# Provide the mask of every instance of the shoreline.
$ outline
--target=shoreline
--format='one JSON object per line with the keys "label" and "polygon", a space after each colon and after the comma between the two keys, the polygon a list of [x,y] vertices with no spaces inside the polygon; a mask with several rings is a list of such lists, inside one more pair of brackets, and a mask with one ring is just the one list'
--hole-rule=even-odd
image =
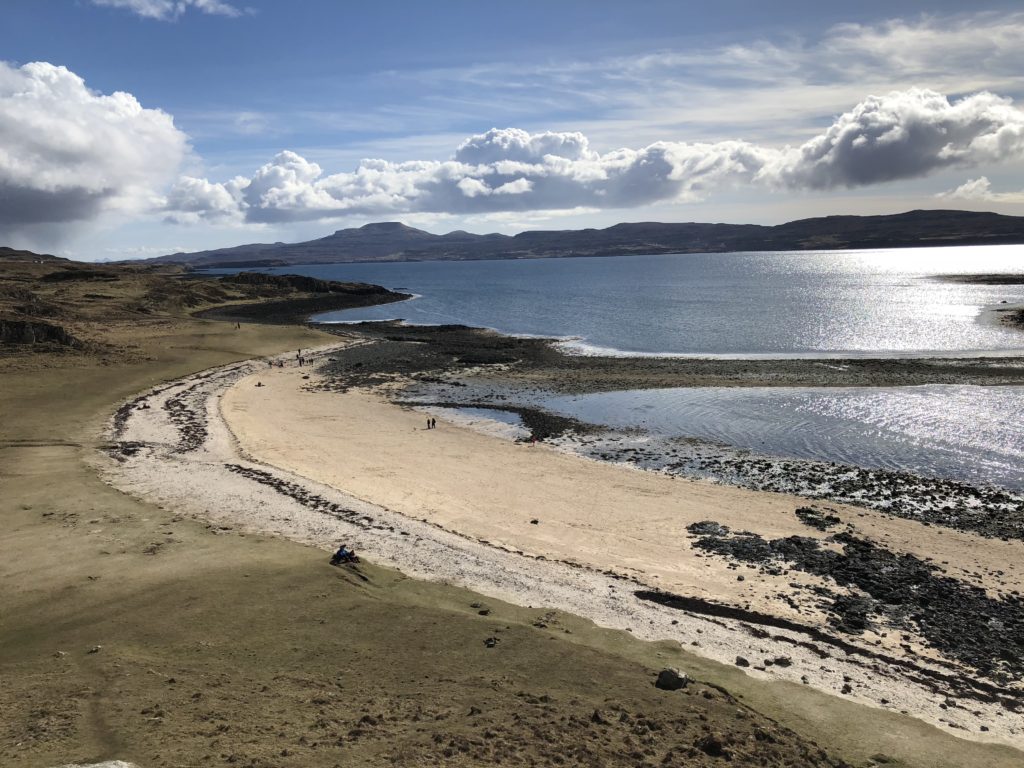
{"label": "shoreline", "polygon": [[[1016,767],[1022,754],[989,731],[966,741],[949,724],[936,727],[898,713],[899,698],[883,711],[848,700],[872,693],[876,684],[837,697],[763,671],[738,669],[728,657],[728,642],[745,642],[753,665],[768,667],[758,648],[768,641],[792,649],[790,670],[811,650],[804,635],[719,616],[717,604],[702,603],[670,631],[686,624],[725,664],[690,654],[673,641],[639,642],[648,606],[630,579],[597,573],[612,586],[597,607],[627,607],[621,630],[602,629],[570,613],[516,605],[451,586],[468,577],[501,577],[509,595],[533,583],[540,567],[567,577],[551,585],[570,597],[595,574],[574,565],[508,553],[510,568],[496,575],[491,546],[480,557],[433,558],[451,550],[431,543],[436,535],[454,537],[460,553],[475,543],[418,520],[392,516],[401,526],[370,528],[377,511],[317,483],[262,466],[228,468],[204,448],[214,424],[199,407],[224,365],[326,343],[330,337],[308,328],[245,324],[242,328],[190,318],[187,308],[221,293],[214,285],[128,271],[104,289],[113,292],[98,304],[85,283],[58,297],[62,319],[98,346],[68,354],[50,347],[17,351],[0,392],[8,416],[0,452],[6,480],[4,545],[19,556],[1,561],[3,631],[0,756],[14,768],[124,760],[140,765],[189,765],[204,759],[268,765],[438,764],[453,756],[477,764],[539,765],[557,756],[570,761],[636,765],[638,749],[655,762],[705,761],[708,749],[719,749],[737,765],[870,765],[874,759],[915,768]],[[277,532],[291,517],[336,547],[338,536],[367,536],[412,555],[411,571],[445,562],[447,584],[409,578],[366,559],[357,569],[331,569],[323,550],[295,542]],[[155,469],[165,491],[143,500],[102,483],[99,475],[125,460],[151,460],[163,445],[171,451]],[[137,417],[168,419],[116,446],[101,438],[104,423],[132,424]],[[872,660],[827,647],[853,671],[900,687]],[[654,688],[658,668],[680,667],[692,680],[677,693]],[[148,409],[153,388],[164,391],[164,405]],[[428,535],[414,545],[407,534],[415,523]],[[138,295],[151,302],[152,317],[140,317]],[[191,492],[210,487],[226,505]],[[274,690],[273,712],[259,691]],[[42,282],[39,296],[50,301],[50,285]],[[594,607],[593,589],[587,589],[585,606]]]}
{"label": "shoreline", "polygon": [[895,469],[871,469],[819,459],[802,459],[774,456],[684,437],[667,439],[652,449],[654,439],[578,421],[543,410],[536,403],[551,395],[583,395],[599,392],[684,387],[855,388],[901,387],[940,384],[994,386],[1024,386],[1024,366],[1002,360],[867,360],[832,366],[812,361],[635,360],[626,358],[580,358],[562,353],[549,339],[508,337],[487,330],[455,326],[413,327],[366,323],[343,332],[327,327],[336,336],[374,341],[374,345],[348,349],[328,359],[319,388],[343,392],[352,388],[371,387],[399,379],[408,383],[400,400],[409,405],[498,409],[518,414],[533,438],[558,442],[562,447],[593,458],[636,465],[687,478],[714,479],[756,490],[801,494],[820,500],[855,504],[900,516],[995,537],[1020,538],[1024,532],[1024,499],[1019,492],[949,479],[926,477]]}
{"label": "shoreline", "polygon": [[[891,516],[978,534],[995,539],[1024,539],[1024,493],[994,485],[976,485],[952,479],[833,462],[822,459],[802,459],[757,452],[698,438],[653,436],[645,432],[586,424],[528,406],[481,400],[466,402],[393,399],[394,403],[415,408],[482,433],[517,441],[542,440],[558,450],[602,463],[625,466],[687,480],[700,480],[757,491],[797,495],[819,503],[846,504]],[[481,414],[469,419],[460,413],[463,409],[502,411],[520,416],[520,426],[491,420]]]}
{"label": "shoreline", "polygon": [[[515,339],[533,340],[548,343],[553,349],[570,358],[589,358],[630,360],[772,362],[801,361],[816,363],[919,361],[927,363],[984,361],[988,362],[1014,360],[1024,363],[1024,347],[999,350],[869,350],[739,353],[686,352],[649,352],[596,345],[576,336],[549,336],[537,334],[507,332],[490,326],[451,325],[460,328]],[[437,324],[410,323],[399,317],[371,320],[320,319],[329,312],[317,312],[305,318],[307,323],[330,333],[336,332],[333,328],[362,330],[367,328],[428,329],[441,327]],[[1024,329],[1024,305],[1010,304],[996,304],[982,307],[976,320],[980,323],[1008,326],[1015,329]],[[422,297],[412,293],[405,298],[386,302],[397,305]]]}
{"label": "shoreline", "polygon": [[[516,538],[505,540],[508,533],[497,535],[489,529],[466,530],[467,513],[451,510],[450,498],[444,502],[437,500],[430,505],[430,513],[417,523],[420,516],[404,509],[393,498],[369,499],[379,503],[369,507],[343,494],[345,507],[362,510],[359,514],[377,520],[379,516],[390,515],[384,527],[388,532],[378,529],[371,533],[364,531],[357,534],[358,528],[348,529],[352,535],[360,535],[356,542],[371,557],[391,566],[399,568],[414,575],[445,580],[454,579],[457,584],[514,602],[520,602],[525,598],[532,605],[544,601],[541,594],[531,593],[529,583],[559,585],[555,595],[547,594],[548,603],[554,602],[560,610],[564,610],[598,620],[598,624],[632,630],[636,636],[651,640],[673,638],[685,644],[692,641],[701,643],[701,653],[726,665],[744,652],[751,654],[751,633],[749,621],[738,621],[730,626],[719,616],[714,616],[715,609],[709,609],[709,615],[702,617],[699,613],[687,612],[685,621],[681,620],[679,613],[670,608],[641,600],[631,593],[635,591],[668,585],[685,586],[685,581],[671,575],[670,571],[661,570],[660,577],[652,582],[641,577],[642,571],[638,572],[626,562],[621,562],[613,568],[614,576],[604,571],[592,562],[588,565],[585,557],[580,561],[579,552],[574,556],[545,547],[555,546],[550,542],[543,544],[533,540],[526,548]],[[976,690],[972,702],[967,704],[968,695],[964,690],[954,691],[950,688],[951,682],[959,673],[950,678],[942,662],[936,659],[929,660],[929,653],[922,646],[917,647],[924,655],[918,654],[911,666],[913,670],[909,674],[905,664],[894,655],[898,653],[899,647],[897,643],[891,644],[880,637],[875,637],[875,642],[885,642],[885,653],[879,658],[869,645],[863,648],[871,660],[863,669],[846,651],[836,657],[833,651],[822,649],[827,646],[815,645],[806,632],[796,631],[795,636],[775,626],[772,631],[775,636],[782,636],[786,639],[775,639],[770,632],[766,638],[763,629],[757,629],[753,635],[766,658],[787,659],[787,664],[767,666],[754,663],[765,671],[755,670],[753,674],[768,679],[790,679],[797,683],[802,676],[808,680],[807,685],[827,690],[834,695],[844,686],[849,687],[850,691],[838,695],[847,696],[852,695],[855,700],[870,701],[874,706],[891,707],[901,707],[943,727],[951,727],[949,713],[943,705],[947,697],[952,695],[964,701],[965,708],[956,710],[956,720],[952,721],[957,727],[970,729],[974,734],[972,738],[998,738],[1019,746],[1022,742],[1020,734],[1012,727],[1004,731],[999,725],[1006,722],[1002,713],[1005,705],[980,700],[990,695],[981,693],[981,689]],[[257,455],[258,463],[254,466],[246,467],[237,461],[226,461],[223,456],[218,455],[219,465],[234,464],[237,468],[230,471],[235,481],[248,476],[249,480],[264,488],[271,488],[278,482],[278,494],[284,487],[293,497],[310,499],[312,493],[319,499],[313,507],[322,507],[331,492],[330,487],[342,487],[348,485],[343,482],[320,483],[303,479],[318,474],[311,470],[308,462],[301,466],[287,466],[288,462],[282,460],[280,454]],[[296,391],[300,391],[303,382],[301,370],[263,371],[256,369],[252,376],[268,382],[261,390],[251,386],[247,389],[245,382],[251,380],[242,378],[227,390],[223,407],[229,410],[240,405],[233,400],[242,392],[262,397],[270,395],[272,390],[275,403],[288,402],[281,412],[289,414],[283,421],[296,420],[301,422],[303,442],[311,441],[309,430],[314,430],[324,417],[322,413],[311,419],[308,414],[300,416],[293,396],[278,390],[278,381],[291,378]],[[315,514],[309,520],[309,508],[301,509],[300,520],[305,520],[306,531],[295,532],[283,519],[289,515],[280,515],[267,519],[253,513],[242,515],[241,519],[256,530],[268,531],[291,538],[297,538],[323,546],[337,536],[337,527],[342,521],[331,522],[318,519],[321,515]],[[203,513],[195,509],[197,503],[186,498],[174,498],[166,494],[173,493],[168,484],[173,485],[173,478],[169,478],[167,470],[172,469],[165,463],[148,474],[142,483],[136,482],[127,489],[133,493],[147,495],[155,493],[165,501],[190,508],[197,514]],[[206,423],[211,435],[199,449],[200,453],[211,449],[223,450],[233,442],[218,432],[219,409],[213,405],[219,395],[208,392],[204,407]],[[734,599],[740,602],[767,598],[755,598],[752,594],[743,598],[734,585],[744,583],[737,582],[734,567],[727,564],[700,563],[700,565],[712,568],[711,572],[719,574],[716,582],[726,595],[731,591]],[[366,418],[370,402],[367,397],[355,392],[348,395],[306,393],[305,398],[324,404],[337,405],[340,398],[358,398],[358,412],[361,418]],[[252,445],[249,441],[254,424],[260,422],[267,426],[267,414],[262,407],[256,421],[250,421],[246,427],[240,428],[237,423],[238,412],[229,417],[238,439],[242,441],[243,452],[251,452]],[[460,563],[446,576],[436,567],[424,569],[422,562],[424,541],[432,541],[430,546],[440,548],[435,550],[449,555],[436,554],[436,562],[453,562]],[[391,418],[420,420],[418,415],[410,415],[397,406],[381,403],[378,408],[385,410],[371,410],[372,415],[380,417],[378,421]],[[562,459],[543,448],[534,449],[524,446],[519,446],[512,449],[526,452],[535,451],[532,456],[547,465],[552,461],[571,460],[567,458]],[[757,590],[766,595],[775,589],[773,576],[756,576],[752,574],[745,587],[751,587],[754,583],[764,584]],[[144,448],[136,454],[128,455],[120,465],[122,469],[144,462],[145,454],[151,448]],[[783,525],[777,532],[796,531],[807,533],[806,528],[794,520],[783,524],[777,513],[774,526]],[[594,593],[609,595],[599,604],[604,612],[595,617],[592,602]],[[820,671],[822,657],[829,657],[829,664],[843,671],[826,674]],[[412,539],[421,549],[402,555],[400,545]],[[548,510],[545,518],[531,532],[541,531],[555,522]],[[221,511],[215,514],[226,515],[234,525],[240,520],[224,510],[232,505],[227,502],[216,506]],[[473,551],[472,560],[487,564],[474,568],[467,568],[467,546]],[[809,603],[800,609],[807,610],[818,616],[818,625],[823,624],[823,615]],[[281,479],[273,479],[260,473],[268,473],[272,476],[280,475],[283,464],[286,475],[285,485],[280,485]],[[872,521],[873,525],[887,526],[899,528],[899,524],[889,521]],[[712,485],[706,492],[718,497],[724,489]],[[975,542],[972,546],[976,556],[980,554],[979,546],[986,550],[990,545]],[[203,486],[224,486],[226,480],[222,477]],[[132,450],[131,428],[122,439]],[[138,413],[147,417],[163,412],[155,409]],[[806,624],[808,617],[790,613],[800,623]],[[771,605],[769,600],[767,614],[778,613],[778,607]],[[389,484],[395,484],[394,469],[386,470],[390,477]],[[280,417],[270,429],[278,433],[281,425]],[[722,596],[711,594],[711,604],[717,604]],[[384,459],[375,453],[369,459],[378,463]],[[864,514],[859,510],[853,513],[847,512],[854,519]],[[757,527],[756,518],[745,519],[753,527]],[[966,707],[972,707],[981,715],[971,715]],[[494,585],[495,573],[503,574],[498,580],[498,587]],[[199,506],[211,504],[208,499],[198,501]],[[588,586],[582,589],[578,584],[581,577]],[[384,535],[390,543],[385,545],[378,540]],[[766,496],[750,493],[748,498],[762,498]],[[401,465],[384,460],[385,465],[396,467]],[[980,731],[983,724],[992,730],[987,733]],[[415,533],[408,530],[408,526],[419,526]],[[365,498],[369,494],[356,492],[355,496]],[[599,546],[588,551],[599,552],[604,550]],[[200,407],[198,402],[191,407],[198,411]],[[194,475],[197,470],[194,466],[188,471]],[[1010,706],[1015,706],[1013,695],[1011,694]],[[532,529],[530,523],[525,522],[526,530]],[[247,498],[252,499],[251,491],[246,491]],[[374,428],[378,432],[381,428],[378,422]],[[885,699],[889,704],[880,704],[880,699]],[[630,585],[627,590],[623,590],[623,583]],[[808,577],[808,585],[813,584],[814,580]],[[907,679],[915,676],[920,677],[915,681]],[[880,665],[885,668],[880,673],[877,669]],[[937,686],[927,693],[928,686]],[[190,387],[202,382],[191,382]],[[650,627],[655,627],[660,631],[652,631]],[[214,374],[211,383],[217,382]],[[453,557],[449,554],[453,552],[459,553]],[[288,444],[294,448],[294,440]],[[638,474],[630,470],[619,470],[633,473]],[[538,576],[542,571],[547,576]],[[851,682],[842,682],[847,677]],[[737,496],[734,492],[726,496]],[[395,493],[409,493],[407,490]],[[350,429],[349,437],[354,438]],[[413,457],[419,449],[414,449]],[[388,514],[388,509],[396,510]],[[967,569],[962,573],[967,577]],[[352,488],[347,489],[351,494]]]}
{"label": "shoreline", "polygon": [[363,386],[397,375],[430,380],[439,371],[454,374],[487,366],[487,378],[493,382],[570,394],[675,387],[761,387],[854,387],[911,386],[925,384],[1024,385],[1024,356],[961,358],[795,358],[631,357],[576,355],[560,351],[557,339],[505,335],[491,330],[459,325],[418,326],[387,322],[369,322],[349,324],[313,324],[314,328],[344,338],[358,337],[378,341],[372,354],[348,354],[329,369],[338,387]]}

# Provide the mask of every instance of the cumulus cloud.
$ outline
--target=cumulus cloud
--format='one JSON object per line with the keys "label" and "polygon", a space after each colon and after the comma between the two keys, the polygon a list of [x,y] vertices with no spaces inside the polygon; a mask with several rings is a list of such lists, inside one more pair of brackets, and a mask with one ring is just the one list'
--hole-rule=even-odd
{"label": "cumulus cloud", "polygon": [[1024,113],[1009,100],[984,92],[953,101],[934,91],[913,89],[870,97],[839,117],[823,132],[797,147],[775,148],[737,140],[709,143],[657,142],[639,149],[622,148],[603,154],[593,149],[582,132],[532,133],[517,129],[494,129],[462,141],[449,160],[394,162],[364,159],[352,172],[325,174],[320,166],[293,152],[281,152],[248,179],[237,178],[223,185],[190,178],[178,184],[168,201],[168,214],[178,220],[242,220],[250,222],[286,222],[356,215],[382,215],[420,213],[481,214],[501,212],[625,208],[666,201],[695,201],[729,185],[755,185],[766,189],[815,190],[856,187],[925,176],[940,169],[1018,159],[1024,156]]}
{"label": "cumulus cloud", "polygon": [[196,177],[182,176],[171,188],[163,205],[168,221],[175,223],[194,223],[204,220],[219,223],[240,223],[243,219],[241,211],[243,203],[241,189],[250,183],[248,179],[238,178],[223,184],[216,184]]}
{"label": "cumulus cloud", "polygon": [[939,194],[935,197],[946,199],[982,202],[1009,203],[1024,203],[1024,191],[1018,192],[997,192],[992,190],[991,183],[987,177],[982,176],[976,179],[969,180],[956,188]]}
{"label": "cumulus cloud", "polygon": [[1019,157],[1024,149],[1024,113],[1008,100],[989,93],[976,94],[952,103],[944,96],[932,91],[916,89],[891,93],[885,97],[871,97],[840,117],[825,133],[804,144],[800,149],[798,160],[779,174],[790,185],[822,189],[844,186],[858,186],[899,179],[919,177],[941,168],[959,165],[972,165]]}
{"label": "cumulus cloud", "polygon": [[105,210],[138,211],[155,205],[166,185],[173,180],[188,149],[187,137],[175,127],[171,116],[160,110],[143,108],[133,96],[119,91],[105,96],[88,89],[82,79],[64,67],[36,61],[18,68],[0,61],[0,239],[32,225],[61,224],[93,219]]}
{"label": "cumulus cloud", "polygon": [[237,17],[243,15],[243,11],[223,0],[92,0],[94,5],[110,7],[128,10],[142,17],[166,21],[176,20],[189,10],[194,9],[203,13],[231,17]]}

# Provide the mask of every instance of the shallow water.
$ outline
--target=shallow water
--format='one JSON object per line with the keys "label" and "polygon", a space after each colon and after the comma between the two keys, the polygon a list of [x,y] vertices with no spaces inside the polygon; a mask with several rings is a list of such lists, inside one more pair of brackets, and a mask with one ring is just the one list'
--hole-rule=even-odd
{"label": "shallow water", "polygon": [[557,413],[619,429],[637,428],[660,437],[696,437],[764,454],[898,471],[971,483],[1024,490],[1024,424],[1017,416],[1024,411],[1024,387],[936,386],[889,388],[692,388],[629,391],[539,398],[538,404]]}
{"label": "shallow water", "polygon": [[268,271],[306,274],[329,279],[366,281],[419,294],[409,302],[323,315],[322,319],[347,321],[400,318],[416,324],[458,323],[493,328],[510,333],[574,338],[577,349],[653,354],[734,355],[853,355],[930,353],[947,354],[1024,352],[1024,335],[993,322],[978,322],[982,307],[1008,302],[1024,304],[1024,285],[986,286],[947,283],[932,278],[936,275],[1024,272],[1024,246],[979,246],[850,252],[843,251],[665,255],[496,261],[318,265],[280,268]]}

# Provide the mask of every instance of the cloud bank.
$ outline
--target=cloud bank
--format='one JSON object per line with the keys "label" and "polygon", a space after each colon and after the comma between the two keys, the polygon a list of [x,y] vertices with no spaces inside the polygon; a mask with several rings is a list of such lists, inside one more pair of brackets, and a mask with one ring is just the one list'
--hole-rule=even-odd
{"label": "cloud bank", "polygon": [[82,79],[65,68],[38,62],[16,68],[0,61],[0,238],[37,225],[66,224],[93,219],[110,210],[136,212],[151,208],[177,174],[188,148],[187,137],[174,126],[171,116],[162,111],[143,108],[131,94],[119,92],[104,96],[88,89]]}
{"label": "cloud bank", "polygon": [[577,132],[530,133],[514,128],[496,129],[465,139],[447,161],[400,161],[364,160],[353,171],[326,175],[320,166],[291,151],[281,152],[248,178],[239,177],[223,184],[186,176],[173,186],[164,209],[169,220],[268,223],[303,221],[352,215],[383,215],[417,213],[469,214],[514,211],[629,208],[659,202],[701,200],[721,188],[752,185],[769,190],[833,190],[922,177],[941,169],[1015,160],[1024,156],[1024,112],[1005,99],[984,91],[955,101],[931,90],[911,89],[868,98],[834,120],[826,130],[797,147],[775,148],[737,140],[703,143],[660,141],[638,149],[624,148],[601,154],[592,148],[586,136]]}
{"label": "cloud bank", "polygon": [[91,0],[94,5],[128,10],[142,17],[166,21],[176,20],[189,10],[194,9],[206,14],[236,17],[243,15],[243,11],[223,0]]}

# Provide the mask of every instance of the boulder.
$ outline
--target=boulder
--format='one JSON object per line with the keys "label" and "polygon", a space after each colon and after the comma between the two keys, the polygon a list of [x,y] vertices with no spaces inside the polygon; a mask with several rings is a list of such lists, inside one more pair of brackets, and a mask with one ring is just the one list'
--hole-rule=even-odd
{"label": "boulder", "polygon": [[689,679],[687,675],[679,670],[674,668],[666,668],[659,673],[655,684],[658,689],[674,691],[683,688],[689,683]]}

